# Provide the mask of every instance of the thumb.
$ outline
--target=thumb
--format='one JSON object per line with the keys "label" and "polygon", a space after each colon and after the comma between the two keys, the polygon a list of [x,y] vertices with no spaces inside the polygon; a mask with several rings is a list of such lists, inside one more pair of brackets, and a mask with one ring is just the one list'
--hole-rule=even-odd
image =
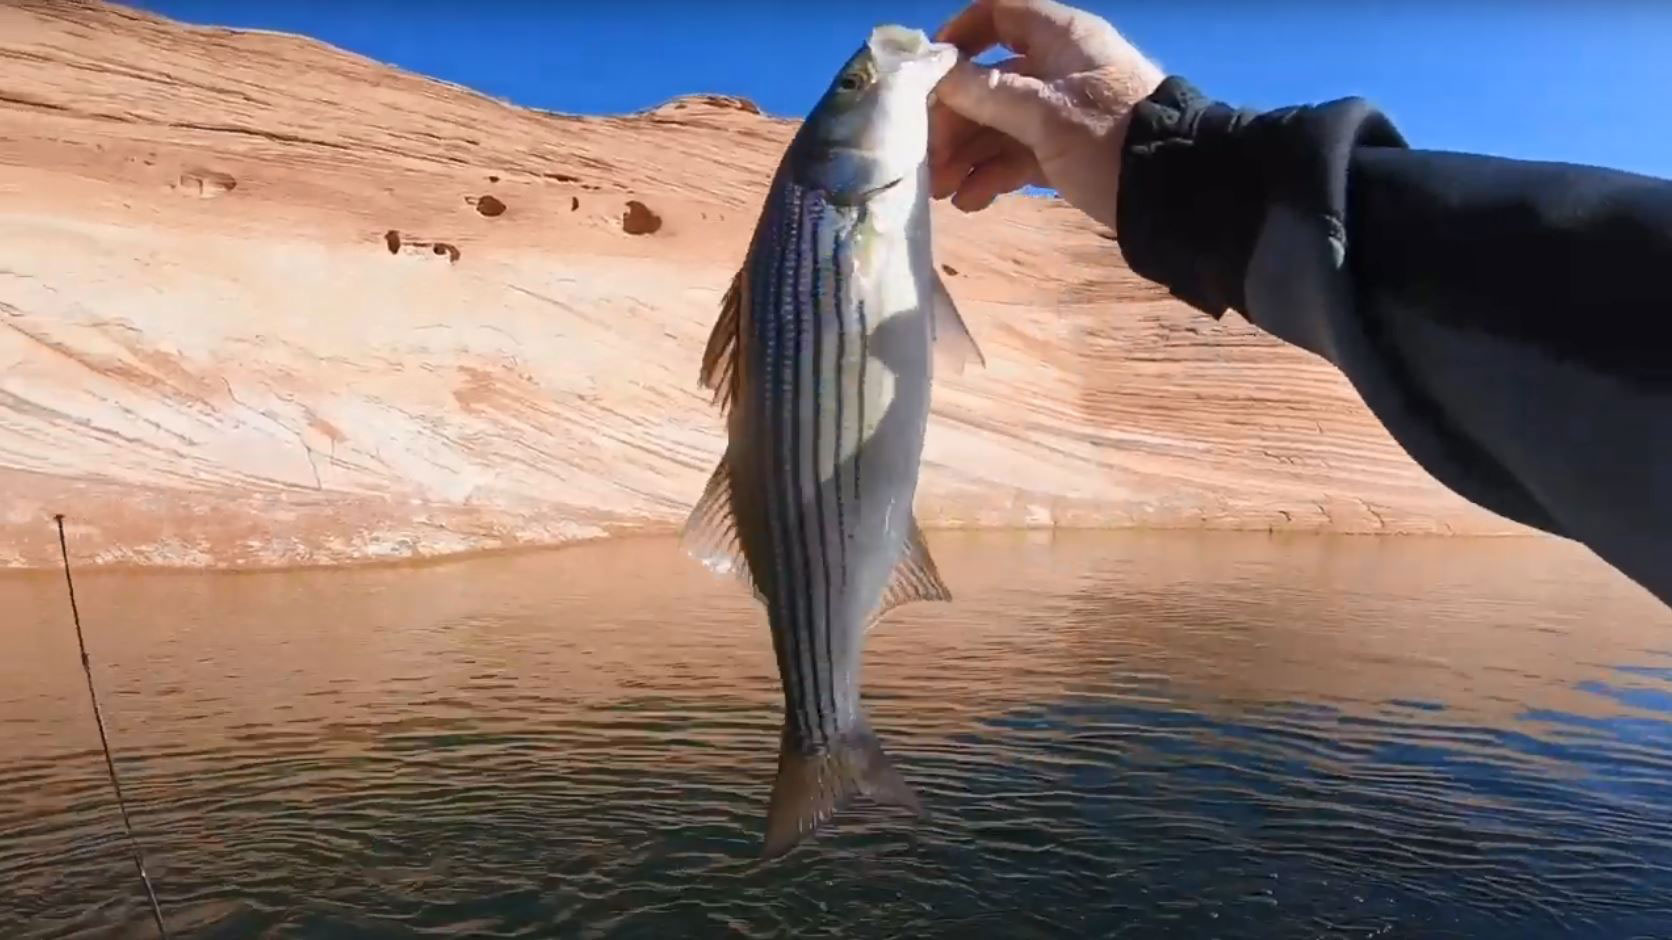
{"label": "thumb", "polygon": [[935,88],[934,93],[936,100],[954,112],[972,121],[999,130],[1033,149],[1043,141],[1051,112],[1049,85],[1036,78],[1013,71],[975,65],[967,59],[960,59]]}

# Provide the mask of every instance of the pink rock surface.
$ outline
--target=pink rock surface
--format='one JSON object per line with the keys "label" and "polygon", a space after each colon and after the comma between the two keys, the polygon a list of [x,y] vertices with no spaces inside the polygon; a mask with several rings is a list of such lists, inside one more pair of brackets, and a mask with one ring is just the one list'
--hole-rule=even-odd
{"label": "pink rock surface", "polygon": [[[0,8],[0,567],[55,565],[54,512],[64,512],[82,564],[232,567],[338,564],[552,544],[591,536],[676,529],[723,446],[722,421],[694,380],[720,295],[740,259],[770,172],[794,127],[734,98],[691,96],[630,117],[572,117],[521,108],[295,36],[187,26],[118,6],[14,0]],[[1343,532],[1504,534],[1524,531],[1445,492],[1392,442],[1333,368],[1230,317],[1218,323],[1171,300],[1125,268],[1116,244],[1058,202],[1013,196],[975,217],[935,206],[937,257],[989,364],[940,381],[917,511],[926,527],[1193,527]]]}

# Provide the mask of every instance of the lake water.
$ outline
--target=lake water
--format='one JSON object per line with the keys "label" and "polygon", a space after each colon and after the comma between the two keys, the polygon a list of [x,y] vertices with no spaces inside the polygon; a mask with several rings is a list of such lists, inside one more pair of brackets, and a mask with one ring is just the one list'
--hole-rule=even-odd
{"label": "lake water", "polygon": [[[764,616],[737,585],[687,560],[670,540],[641,540],[418,567],[270,574],[77,576],[88,640],[120,772],[168,922],[178,937],[1387,937],[1672,937],[1672,613],[1577,548],[1544,541],[1175,535],[930,533],[955,603],[901,607],[868,639],[865,696],[884,742],[933,815],[920,821],[860,802],[819,837],[769,865],[757,861],[781,705]],[[60,577],[0,576],[0,938],[143,937],[152,929],[98,752]]]}

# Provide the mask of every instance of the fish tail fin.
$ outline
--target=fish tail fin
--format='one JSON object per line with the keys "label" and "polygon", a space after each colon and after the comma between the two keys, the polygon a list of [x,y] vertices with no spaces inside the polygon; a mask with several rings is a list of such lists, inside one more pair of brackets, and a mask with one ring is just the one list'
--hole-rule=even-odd
{"label": "fish tail fin", "polygon": [[868,723],[863,722],[835,738],[824,752],[806,753],[795,746],[787,732],[782,737],[778,769],[770,800],[762,858],[771,858],[784,854],[827,821],[856,795],[863,795],[879,803],[906,808],[918,816],[923,812],[920,800],[893,765]]}

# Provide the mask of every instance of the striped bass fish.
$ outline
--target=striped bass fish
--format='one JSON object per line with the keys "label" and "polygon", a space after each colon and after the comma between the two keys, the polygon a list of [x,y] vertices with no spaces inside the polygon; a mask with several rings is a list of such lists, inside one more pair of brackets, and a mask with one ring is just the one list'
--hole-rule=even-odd
{"label": "striped bass fish", "polygon": [[769,803],[762,857],[781,856],[857,795],[922,813],[921,803],[884,753],[859,700],[863,636],[889,609],[914,600],[950,601],[912,512],[929,410],[933,359],[957,370],[981,356],[933,265],[926,152],[928,94],[958,58],[955,46],[931,42],[921,31],[882,25],[847,61],[796,134],[777,169],[746,255],[726,292],[701,365],[700,380],[726,414],[729,446],[684,527],[686,549],[712,568],[738,573],[767,611],[785,705],[778,768]]}

